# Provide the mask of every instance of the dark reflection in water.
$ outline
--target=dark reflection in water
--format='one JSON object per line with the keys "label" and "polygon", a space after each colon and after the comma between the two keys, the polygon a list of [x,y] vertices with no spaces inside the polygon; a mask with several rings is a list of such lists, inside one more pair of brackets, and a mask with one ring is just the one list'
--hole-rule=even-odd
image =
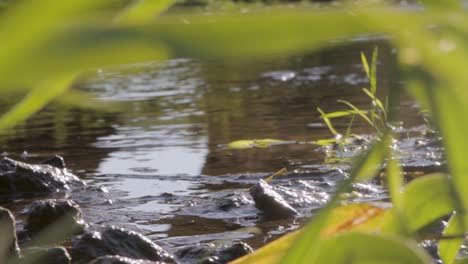
{"label": "dark reflection in water", "polygon": [[[380,98],[386,96],[392,69],[392,48],[383,42],[355,42],[350,44],[308,55],[251,62],[200,62],[187,59],[176,59],[161,63],[145,63],[112,70],[97,71],[94,77],[80,84],[78,88],[88,91],[104,101],[123,102],[125,110],[115,113],[80,110],[62,105],[52,105],[10,133],[1,137],[2,151],[11,156],[18,157],[26,150],[29,161],[36,161],[53,154],[64,155],[71,169],[88,180],[91,188],[85,192],[70,195],[84,208],[86,217],[90,222],[123,225],[137,229],[171,248],[198,242],[218,240],[246,240],[257,247],[272,237],[298,227],[305,217],[294,221],[265,221],[259,216],[246,189],[256,181],[285,166],[291,173],[273,182],[285,198],[305,216],[310,216],[312,209],[318,208],[326,202],[336,183],[345,176],[338,171],[331,171],[324,163],[324,149],[304,144],[287,144],[266,149],[228,150],[219,146],[235,140],[269,138],[297,141],[306,141],[332,137],[330,133],[322,123],[316,110],[318,106],[328,112],[345,109],[336,99],[345,99],[364,109],[369,108],[369,99],[363,95],[361,88],[369,86],[359,59],[361,50],[370,55],[374,46],[379,45],[378,81]],[[401,141],[403,162],[408,165],[419,166],[431,165],[441,161],[440,149],[428,139],[420,138],[423,123],[414,102],[402,95],[401,102],[404,140]],[[357,200],[381,199],[386,196],[381,186],[369,183],[355,186]],[[356,122],[352,130],[359,135],[373,132],[364,122]],[[254,234],[234,231],[240,228],[258,226],[264,233]],[[8,206],[16,211],[29,201],[17,201]],[[346,129],[349,120],[338,120],[335,124],[338,129]],[[93,187],[104,187],[110,192],[103,192]]]}

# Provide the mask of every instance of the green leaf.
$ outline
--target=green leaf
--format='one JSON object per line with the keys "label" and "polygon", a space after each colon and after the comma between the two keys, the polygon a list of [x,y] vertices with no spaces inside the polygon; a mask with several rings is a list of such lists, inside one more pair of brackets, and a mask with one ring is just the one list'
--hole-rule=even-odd
{"label": "green leaf", "polygon": [[364,53],[362,51],[361,54],[361,58],[362,64],[363,66],[368,79],[370,80],[371,76],[370,78],[370,71],[368,62],[366,57]]}
{"label": "green leaf", "polygon": [[393,211],[398,220],[397,226],[400,230],[402,234],[407,235],[408,231],[406,225],[407,221],[403,212],[404,205],[403,202],[403,195],[401,191],[403,184],[403,175],[402,171],[401,166],[398,161],[391,156],[392,154],[390,147],[389,147],[388,154],[389,154],[387,167],[386,172],[386,179],[388,184],[388,188],[391,198],[393,205]]}
{"label": "green leaf", "polygon": [[70,74],[68,75],[60,76],[55,79],[47,80],[42,82],[34,89],[27,94],[25,98],[0,118],[0,131],[7,129],[24,120],[34,113],[38,111],[53,99],[63,93],[72,83],[75,78],[75,74]]}
{"label": "green leaf", "polygon": [[[335,118],[347,116],[351,115],[358,114],[358,112],[353,110],[350,110],[346,111],[337,111],[329,113],[322,115],[322,117],[331,118]],[[360,110],[360,111],[365,113],[367,111]]]}
{"label": "green leaf", "polygon": [[322,118],[326,124],[332,134],[336,136],[338,135],[338,133],[332,124],[330,120],[322,110],[318,107],[317,106],[317,110],[320,114]]}
{"label": "green leaf", "polygon": [[405,263],[409,264],[424,263],[432,263],[432,259],[415,244],[395,237],[389,236],[361,233],[355,233],[353,232],[337,236],[323,242],[322,248],[317,259],[312,262],[306,258],[299,263],[324,263],[331,264],[354,263],[358,264],[384,263],[388,264],[392,263],[397,264]]}
{"label": "green leaf", "polygon": [[450,213],[455,209],[453,201],[453,197],[448,176],[443,174],[431,174],[414,180],[407,185],[403,194],[403,213],[407,224],[410,230],[414,232],[437,219]]}
{"label": "green leaf", "polygon": [[365,88],[363,88],[363,90],[372,100],[380,109],[386,118],[386,109],[383,105],[381,101],[373,94],[372,93],[372,92]]}
{"label": "green leaf", "polygon": [[345,100],[338,100],[338,102],[342,103],[348,106],[349,107],[361,117],[370,125],[373,127],[375,127],[375,125],[369,118],[366,114],[367,113],[359,109],[351,103]]}
{"label": "green leaf", "polygon": [[[448,239],[440,240],[438,246],[438,253],[444,264],[450,264],[454,263],[454,261],[464,241],[463,237],[458,239]],[[460,223],[461,218],[456,214],[450,218],[447,226],[443,232],[443,236],[460,235],[464,233],[463,227]]]}
{"label": "green leaf", "polygon": [[457,259],[452,263],[457,264],[468,264],[468,257],[464,257],[464,258]]}
{"label": "green leaf", "polygon": [[[378,207],[366,204],[350,204],[352,205],[341,206],[333,209],[327,222],[325,227],[321,232],[320,237],[322,240],[343,233],[357,230],[361,232],[374,233],[379,230],[384,223],[383,223],[386,211]],[[287,234],[276,240],[264,246],[256,251],[252,254],[242,257],[230,263],[232,264],[265,264],[278,262],[280,259],[291,246],[294,241],[303,230],[303,229]]]}
{"label": "green leaf", "polygon": [[458,0],[446,0],[442,1],[438,0],[421,0],[421,1],[425,6],[429,8],[440,9],[460,9],[462,6],[462,1]]}
{"label": "green leaf", "polygon": [[298,237],[281,260],[280,263],[319,263],[315,261],[321,250],[321,246],[320,233],[326,226],[335,203],[339,201],[341,193],[348,189],[354,180],[361,178],[368,178],[369,175],[365,175],[368,177],[363,177],[363,174],[373,169],[378,168],[384,157],[385,146],[383,142],[387,142],[388,136],[384,135],[381,141],[374,143],[366,153],[358,159],[356,160],[355,164],[350,173],[350,177],[338,185],[336,192],[327,205],[319,211]]}
{"label": "green leaf", "polygon": [[372,62],[370,72],[370,79],[369,77],[370,82],[370,86],[372,94],[375,98],[376,97],[377,85],[377,65],[378,53],[378,49],[376,46],[373,51],[372,58]]}
{"label": "green leaf", "polygon": [[125,24],[141,24],[146,23],[150,21],[164,11],[170,7],[175,1],[173,0],[140,0],[135,2],[133,5],[131,5],[120,14],[117,18],[118,23]]}

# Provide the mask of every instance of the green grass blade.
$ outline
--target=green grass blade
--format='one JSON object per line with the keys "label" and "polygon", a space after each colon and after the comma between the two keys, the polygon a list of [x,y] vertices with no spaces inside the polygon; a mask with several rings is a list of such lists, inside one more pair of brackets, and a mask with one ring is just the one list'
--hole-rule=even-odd
{"label": "green grass blade", "polygon": [[[349,110],[347,111],[337,111],[329,113],[324,114],[323,116],[330,119],[333,118],[343,117],[346,116],[358,114],[359,113],[353,110]],[[363,110],[362,110],[361,111],[365,113],[367,112]]]}
{"label": "green grass blade", "polygon": [[395,213],[398,220],[398,226],[402,234],[409,235],[408,229],[406,225],[406,221],[405,216],[403,213],[403,195],[401,191],[404,181],[401,166],[397,160],[392,157],[392,151],[390,146],[387,151],[389,156],[387,160],[386,178],[391,199],[393,205],[393,209]]}
{"label": "green grass blade", "polygon": [[[464,241],[463,237],[458,239],[440,240],[438,246],[438,253],[444,264],[450,264],[454,263],[456,257]],[[443,236],[459,235],[464,233],[463,226],[460,222],[462,219],[458,214],[454,214],[450,219],[446,227],[443,232]]]}
{"label": "green grass blade", "polygon": [[370,97],[375,104],[380,110],[384,115],[386,119],[386,109],[382,103],[372,92],[365,88],[361,89]]}
{"label": "green grass blade", "polygon": [[0,131],[4,130],[13,126],[29,117],[33,114],[41,109],[54,98],[65,92],[72,83],[75,78],[75,74],[70,74],[65,76],[61,76],[57,79],[47,80],[42,82],[27,94],[25,98],[0,118]]}
{"label": "green grass blade", "polygon": [[337,201],[339,201],[341,193],[342,193],[349,188],[353,181],[359,178],[367,178],[367,173],[370,168],[377,168],[383,160],[387,135],[384,135],[383,139],[375,143],[370,148],[364,155],[357,159],[348,179],[339,184],[335,193],[327,205],[322,209],[318,213],[305,228],[301,235],[298,237],[288,250],[286,254],[278,263],[317,263],[316,260],[322,248],[322,242],[320,238],[320,232],[327,223],[328,218]]}
{"label": "green grass blade", "polygon": [[370,79],[369,77],[370,83],[370,88],[372,93],[376,98],[377,84],[377,69],[378,53],[378,49],[376,46],[373,51],[372,58],[370,73]]}
{"label": "green grass blade", "polygon": [[361,61],[365,71],[367,77],[370,81],[371,76],[370,75],[370,71],[368,62],[366,57],[364,53],[362,51],[361,53]]}
{"label": "green grass blade", "polygon": [[321,117],[324,121],[327,126],[333,135],[338,135],[338,133],[332,124],[330,120],[322,110],[321,108],[317,107],[317,111],[320,113]]}
{"label": "green grass blade", "polygon": [[377,127],[375,125],[369,118],[364,111],[363,111],[359,109],[351,103],[345,100],[339,100],[337,101],[346,105],[352,109],[354,111],[361,117],[370,125],[376,129],[378,131],[379,131]]}

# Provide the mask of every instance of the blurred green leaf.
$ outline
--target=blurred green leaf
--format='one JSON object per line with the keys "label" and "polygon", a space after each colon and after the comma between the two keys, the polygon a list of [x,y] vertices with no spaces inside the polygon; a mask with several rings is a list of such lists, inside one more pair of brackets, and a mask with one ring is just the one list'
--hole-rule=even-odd
{"label": "blurred green leaf", "polygon": [[117,16],[118,23],[125,24],[141,24],[150,22],[153,19],[172,5],[176,1],[172,0],[138,0],[132,5],[131,5],[126,9],[122,11],[122,13]]}
{"label": "blurred green leaf", "polygon": [[464,258],[457,259],[452,263],[457,264],[468,264],[468,257],[464,257]]}
{"label": "blurred green leaf", "polygon": [[451,190],[448,176],[443,174],[431,174],[414,180],[407,185],[403,194],[403,212],[409,228],[414,232],[437,219],[438,219],[452,212],[455,208],[453,201],[453,195]]}
{"label": "blurred green leaf", "polygon": [[390,236],[352,232],[334,237],[324,242],[318,257],[314,262],[306,262],[309,260],[305,259],[300,263],[325,263],[329,264],[356,263],[362,264],[381,263],[393,263],[398,264],[405,263],[409,264],[422,263],[432,263],[431,258],[415,244],[396,237]]}
{"label": "blurred green leaf", "polygon": [[326,206],[318,212],[308,225],[303,230],[294,243],[288,250],[286,254],[279,263],[319,263],[315,261],[321,251],[320,232],[325,228],[335,204],[340,200],[340,196],[355,180],[369,178],[370,175],[374,176],[376,174],[366,174],[370,172],[375,172],[379,169],[380,164],[383,160],[385,147],[384,142],[387,142],[388,136],[385,134],[380,141],[374,143],[367,152],[357,159],[350,173],[349,178],[339,184],[335,193]]}
{"label": "blurred green leaf", "polygon": [[460,9],[462,6],[461,0],[446,0],[442,1],[438,0],[421,0],[421,1],[426,7],[431,8],[453,9]]}
{"label": "blurred green leaf", "polygon": [[[450,264],[454,263],[456,257],[464,240],[462,237],[457,239],[448,239],[440,240],[438,246],[438,253],[441,259],[443,260],[444,264]],[[462,219],[455,214],[450,219],[447,226],[443,232],[443,236],[459,235],[464,233],[463,226],[458,222]]]}
{"label": "blurred green leaf", "polygon": [[[385,210],[368,204],[350,204],[352,205],[341,206],[333,209],[330,215],[329,220],[319,236],[322,241],[328,238],[335,236],[344,232],[357,231],[373,233],[379,230],[384,224]],[[230,263],[232,264],[256,264],[279,263],[280,258],[284,255],[286,251],[292,244],[297,237],[303,231],[302,229],[288,234],[264,246],[252,254],[242,257]]]}
{"label": "blurred green leaf", "polygon": [[42,81],[39,85],[29,92],[23,100],[17,104],[9,111],[0,118],[0,130],[4,130],[13,126],[29,117],[34,113],[38,111],[53,99],[63,93],[71,84],[75,78],[75,73],[58,77],[55,79]]}
{"label": "blurred green leaf", "polygon": [[398,161],[393,158],[392,153],[389,149],[388,154],[386,174],[386,179],[388,184],[388,188],[393,206],[393,211],[398,221],[394,224],[396,225],[400,231],[400,234],[408,235],[406,215],[403,212],[404,204],[403,195],[401,191],[403,184],[403,175],[402,171],[401,166]]}

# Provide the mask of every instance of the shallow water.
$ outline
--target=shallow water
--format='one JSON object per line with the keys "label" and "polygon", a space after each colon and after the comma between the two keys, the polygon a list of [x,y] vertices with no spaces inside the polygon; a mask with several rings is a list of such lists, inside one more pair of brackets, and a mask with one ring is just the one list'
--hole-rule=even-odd
{"label": "shallow water", "polygon": [[[88,222],[124,226],[140,231],[170,250],[186,245],[201,242],[242,240],[256,248],[285,232],[298,228],[310,216],[327,201],[337,182],[346,177],[347,159],[339,159],[329,163],[324,148],[298,142],[329,138],[331,134],[321,121],[316,110],[318,106],[328,112],[345,109],[337,100],[345,99],[364,109],[369,108],[369,100],[360,90],[368,85],[360,60],[360,52],[365,51],[368,55],[376,44],[380,47],[380,54],[378,67],[379,97],[385,98],[392,70],[391,59],[395,52],[384,42],[355,41],[349,44],[306,55],[257,61],[227,62],[202,62],[189,59],[176,59],[158,63],[150,62],[113,69],[99,70],[76,87],[94,95],[102,101],[116,103],[120,106],[120,112],[110,112],[78,109],[62,105],[52,105],[9,134],[1,136],[1,153],[34,162],[54,154],[64,155],[69,169],[88,181],[89,189],[71,194],[71,198],[80,204]],[[437,170],[443,161],[437,137],[427,137],[422,134],[426,127],[415,103],[406,95],[402,95],[399,110],[401,114],[400,141],[395,143],[400,150],[400,158],[409,175]],[[284,167],[288,169],[288,173],[272,182],[280,192],[302,215],[296,220],[263,220],[248,193],[248,187]],[[264,149],[230,150],[221,146],[235,140],[269,138],[288,140],[293,143]],[[351,201],[386,200],[387,194],[378,181],[355,185]],[[366,135],[373,132],[364,122],[354,122],[353,133]],[[21,218],[21,208],[30,200],[18,200],[7,205]],[[349,120],[339,120],[335,124],[339,130],[346,129]]]}

